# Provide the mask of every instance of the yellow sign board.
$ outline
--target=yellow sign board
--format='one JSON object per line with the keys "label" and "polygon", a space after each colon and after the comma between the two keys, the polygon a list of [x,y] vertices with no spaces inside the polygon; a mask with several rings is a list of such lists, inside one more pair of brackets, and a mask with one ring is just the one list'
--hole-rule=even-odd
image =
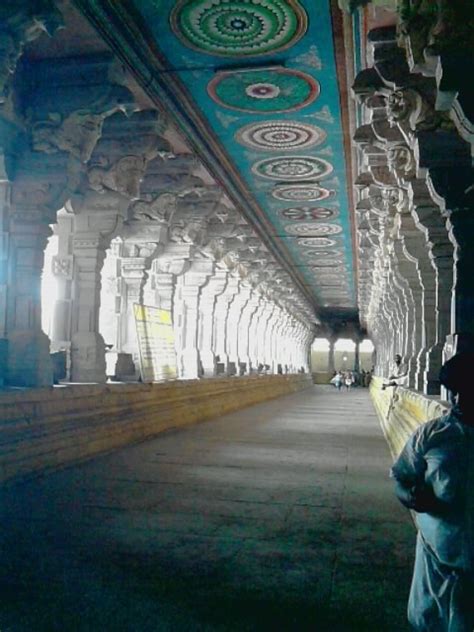
{"label": "yellow sign board", "polygon": [[170,311],[138,304],[134,304],[134,311],[140,359],[140,368],[142,380],[146,382],[158,381],[177,378],[177,365],[173,325]]}

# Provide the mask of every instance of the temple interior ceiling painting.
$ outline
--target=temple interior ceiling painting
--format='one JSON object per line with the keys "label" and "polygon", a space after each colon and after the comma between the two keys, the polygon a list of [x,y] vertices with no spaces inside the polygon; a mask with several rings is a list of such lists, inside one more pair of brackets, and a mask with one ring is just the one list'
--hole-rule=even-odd
{"label": "temple interior ceiling painting", "polygon": [[[233,202],[284,263],[296,284],[313,306],[317,317],[355,318],[357,306],[352,210],[348,180],[351,174],[346,75],[341,13],[336,3],[287,0],[199,0],[175,2],[171,0],[135,0],[110,8],[121,24],[116,24],[112,42],[139,77],[150,73],[147,89],[165,102],[201,158]],[[78,4],[99,23],[102,18],[98,5],[80,0]],[[144,43],[154,58],[146,58],[140,48]]]}

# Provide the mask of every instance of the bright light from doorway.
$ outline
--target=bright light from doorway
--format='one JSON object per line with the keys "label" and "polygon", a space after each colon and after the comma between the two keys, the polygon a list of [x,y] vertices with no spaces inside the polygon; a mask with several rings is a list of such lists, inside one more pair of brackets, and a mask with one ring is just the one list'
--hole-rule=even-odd
{"label": "bright light from doorway", "polygon": [[48,241],[44,256],[44,264],[42,277],[41,290],[42,322],[42,328],[45,334],[51,337],[51,331],[54,309],[56,303],[58,291],[57,281],[53,271],[53,259],[58,253],[58,236],[53,234]]}

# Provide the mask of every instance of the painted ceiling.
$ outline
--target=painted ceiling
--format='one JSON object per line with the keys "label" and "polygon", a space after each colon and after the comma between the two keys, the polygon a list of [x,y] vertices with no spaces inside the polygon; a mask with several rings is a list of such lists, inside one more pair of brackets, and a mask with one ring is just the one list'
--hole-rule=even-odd
{"label": "painted ceiling", "polygon": [[191,121],[190,129],[207,142],[202,152],[226,157],[228,167],[222,184],[244,192],[243,198],[251,203],[283,252],[295,275],[311,295],[317,310],[354,314],[356,305],[351,218],[346,175],[347,170],[331,5],[329,0],[133,0],[134,10],[139,13],[162,64],[162,83],[179,85],[179,100],[175,100]]}

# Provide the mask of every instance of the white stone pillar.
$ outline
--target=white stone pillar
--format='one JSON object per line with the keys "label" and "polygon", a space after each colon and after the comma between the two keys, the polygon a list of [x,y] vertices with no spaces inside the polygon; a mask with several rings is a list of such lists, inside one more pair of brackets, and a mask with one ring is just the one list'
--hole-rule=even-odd
{"label": "white stone pillar", "polygon": [[241,373],[239,350],[239,341],[240,323],[245,307],[250,299],[251,293],[251,288],[243,285],[241,281],[238,286],[238,290],[229,306],[229,312],[227,322],[227,352],[229,360],[229,374],[233,374],[240,375]]}
{"label": "white stone pillar", "polygon": [[225,288],[227,283],[228,271],[220,269],[218,269],[201,291],[199,302],[198,346],[203,375],[205,377],[214,377],[217,372],[215,346],[214,341],[215,325],[214,321],[215,315],[215,310],[217,297],[221,295]]}
{"label": "white stone pillar", "polygon": [[[54,305],[51,326],[51,351],[57,351],[65,348],[70,356],[71,338],[72,333],[71,328],[73,279],[74,265],[72,236],[74,227],[74,216],[70,213],[60,211],[53,231],[58,238],[58,254],[52,258],[52,271],[56,281],[56,300]],[[68,362],[70,365],[70,357]]]}
{"label": "white stone pillar", "polygon": [[136,363],[139,359],[139,353],[136,330],[134,308],[134,304],[141,304],[143,301],[143,287],[146,280],[147,271],[146,266],[147,262],[146,258],[140,257],[120,257],[120,264],[122,292],[121,311],[120,317],[119,351],[131,354]]}
{"label": "white stone pillar", "polygon": [[261,317],[265,308],[265,303],[263,297],[257,294],[257,306],[251,317],[249,328],[249,355],[251,368],[252,372],[259,372],[259,364],[263,364],[259,356],[258,332],[259,330]]}
{"label": "white stone pillar", "polygon": [[221,365],[221,372],[228,375],[229,359],[227,351],[227,322],[229,310],[229,305],[238,291],[239,285],[239,279],[229,274],[225,289],[216,299],[214,323],[215,328],[214,333],[215,348],[214,349],[215,354],[219,357],[218,364]]}
{"label": "white stone pillar", "polygon": [[265,313],[266,321],[264,344],[264,362],[267,367],[267,372],[272,373],[276,373],[276,365],[274,361],[273,350],[273,340],[275,323],[276,311],[277,308],[274,302],[269,302]]}
{"label": "white stone pillar", "polygon": [[250,288],[250,297],[243,309],[239,323],[238,340],[238,351],[239,361],[243,364],[245,364],[245,372],[249,374],[252,372],[252,365],[250,347],[250,328],[253,317],[259,305],[259,296]]}
{"label": "white stone pillar", "polygon": [[179,376],[185,379],[196,379],[202,374],[198,346],[199,301],[201,290],[206,284],[213,271],[214,263],[207,259],[195,259],[188,270],[178,278],[176,290],[175,313],[179,314],[180,345],[177,351]]}
{"label": "white stone pillar", "polygon": [[44,260],[44,253],[51,230],[45,217],[33,200],[26,202],[21,193],[14,190],[12,204],[10,208],[8,266],[7,316],[6,322],[8,346],[7,383],[18,386],[45,386],[53,383],[53,374],[50,356],[50,341],[41,328],[41,277]]}
{"label": "white stone pillar", "polygon": [[71,382],[95,382],[102,383],[106,381],[105,344],[99,330],[100,289],[101,285],[101,272],[106,253],[108,242],[101,234],[96,232],[75,231],[73,241],[74,263],[74,306],[72,322],[71,367]]}

